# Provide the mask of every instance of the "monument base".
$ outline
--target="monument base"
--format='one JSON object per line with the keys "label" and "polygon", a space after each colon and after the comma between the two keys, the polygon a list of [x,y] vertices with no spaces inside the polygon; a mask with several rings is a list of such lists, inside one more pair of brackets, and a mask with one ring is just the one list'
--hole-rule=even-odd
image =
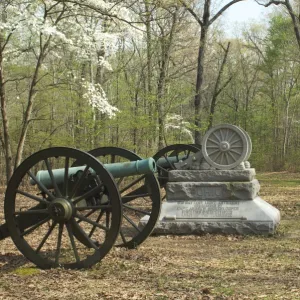
{"label": "monument base", "polygon": [[[254,199],[249,201],[229,200],[200,200],[164,202],[162,208],[159,220],[153,232],[157,234],[194,234],[211,233],[234,234],[247,235],[251,234],[260,235],[271,235],[275,233],[276,228],[280,221],[280,211],[259,197]],[[142,227],[147,217],[145,216],[140,222]]]}

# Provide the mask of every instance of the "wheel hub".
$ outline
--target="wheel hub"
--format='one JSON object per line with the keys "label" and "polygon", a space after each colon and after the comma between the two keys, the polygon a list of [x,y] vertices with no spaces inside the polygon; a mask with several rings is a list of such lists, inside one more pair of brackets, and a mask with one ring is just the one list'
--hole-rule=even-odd
{"label": "wheel hub", "polygon": [[66,199],[60,198],[56,198],[58,199],[53,200],[49,206],[49,213],[52,219],[58,222],[67,221],[72,217],[73,213],[73,205]]}
{"label": "wheel hub", "polygon": [[226,141],[222,141],[220,144],[219,149],[220,147],[220,151],[225,152],[229,150],[230,148],[230,144]]}

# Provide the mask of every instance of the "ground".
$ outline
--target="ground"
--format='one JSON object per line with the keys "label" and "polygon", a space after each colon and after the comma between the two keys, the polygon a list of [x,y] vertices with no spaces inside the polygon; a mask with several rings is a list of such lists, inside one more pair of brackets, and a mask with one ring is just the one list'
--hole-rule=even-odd
{"label": "ground", "polygon": [[300,174],[281,172],[257,174],[261,184],[260,196],[280,210],[282,219],[276,234],[272,237],[206,235],[202,236],[165,236],[151,237],[136,250],[128,250],[115,248],[99,263],[91,269],[82,271],[57,269],[49,270],[39,270],[19,253],[9,238],[0,242],[0,299],[52,299],[179,299],[300,299],[300,227]]}

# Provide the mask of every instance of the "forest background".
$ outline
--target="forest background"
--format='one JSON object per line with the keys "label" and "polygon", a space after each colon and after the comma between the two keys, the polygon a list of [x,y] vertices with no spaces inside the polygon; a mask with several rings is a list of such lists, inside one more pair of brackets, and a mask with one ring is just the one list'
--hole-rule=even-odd
{"label": "forest background", "polygon": [[163,146],[176,143],[201,143],[201,137],[211,126],[221,123],[229,123],[239,125],[248,132],[253,142],[251,162],[256,169],[274,171],[283,170],[300,171],[300,58],[300,4],[289,0],[275,1],[258,1],[257,5],[274,8],[264,22],[253,21],[238,32],[228,35],[223,26],[223,15],[230,7],[243,0],[222,1],[216,0],[155,0],[125,1],[81,0],[60,1],[48,0],[0,0],[0,184],[5,184],[14,170],[24,158],[41,149],[54,146],[69,146],[87,151],[97,147],[110,145],[129,149],[144,157],[152,156]]}

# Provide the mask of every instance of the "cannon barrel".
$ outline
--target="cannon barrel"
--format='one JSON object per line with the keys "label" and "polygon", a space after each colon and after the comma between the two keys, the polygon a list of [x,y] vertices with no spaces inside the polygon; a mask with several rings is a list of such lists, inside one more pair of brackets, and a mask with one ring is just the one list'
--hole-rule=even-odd
{"label": "cannon barrel", "polygon": [[[134,175],[145,174],[150,174],[156,172],[156,164],[153,158],[148,158],[148,159],[119,163],[104,164],[105,169],[115,178],[126,177]],[[37,172],[36,177],[39,181],[43,183],[46,188],[51,188],[53,187],[51,178],[47,170],[42,170]],[[64,179],[65,169],[56,169],[52,170],[55,180],[58,185],[63,183]],[[81,166],[77,167],[71,167],[68,172],[69,178],[76,175],[80,175],[80,174],[87,166]],[[36,182],[30,178],[30,182],[33,186]],[[90,171],[93,175],[94,170],[90,169]]]}
{"label": "cannon barrel", "polygon": [[177,163],[182,160],[184,160],[188,157],[185,155],[180,155],[178,156],[172,156],[160,158],[156,161],[156,165],[159,167],[164,168],[168,168],[174,164],[175,163]]}

